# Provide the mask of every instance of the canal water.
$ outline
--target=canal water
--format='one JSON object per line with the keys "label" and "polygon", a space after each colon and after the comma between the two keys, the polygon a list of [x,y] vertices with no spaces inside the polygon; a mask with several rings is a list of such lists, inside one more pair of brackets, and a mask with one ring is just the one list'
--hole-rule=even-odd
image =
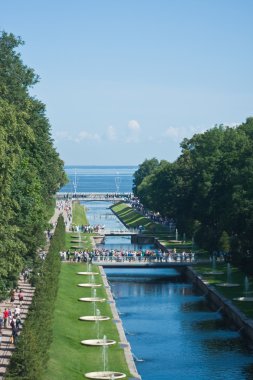
{"label": "canal water", "polygon": [[[196,292],[191,284],[184,282],[173,269],[131,269],[107,268],[106,272],[126,334],[136,361],[136,366],[143,380],[182,380],[186,379],[191,380],[220,380],[229,379],[234,380],[253,379],[253,351],[240,336],[238,332],[230,329],[218,311],[213,311],[209,308],[203,295]],[[98,218],[105,224],[109,222],[110,228],[118,228],[120,224],[108,208],[109,204],[105,202],[87,202],[87,215],[91,224]],[[129,245],[131,242],[115,238],[105,242],[104,247]]]}

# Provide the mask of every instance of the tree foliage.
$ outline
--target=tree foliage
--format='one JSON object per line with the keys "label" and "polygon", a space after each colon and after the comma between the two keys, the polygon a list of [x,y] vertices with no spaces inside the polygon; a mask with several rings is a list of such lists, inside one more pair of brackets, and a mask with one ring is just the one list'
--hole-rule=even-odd
{"label": "tree foliage", "polygon": [[0,176],[0,260],[0,277],[5,286],[12,286],[19,272],[27,259],[35,258],[36,249],[44,243],[44,234],[47,224],[47,205],[53,195],[66,181],[62,162],[54,147],[48,120],[45,114],[45,106],[29,94],[30,87],[37,83],[38,77],[31,68],[27,67],[22,61],[20,54],[16,51],[24,42],[18,37],[3,31],[0,35]]}
{"label": "tree foliage", "polygon": [[[226,249],[232,251],[234,257],[241,258],[247,253],[253,255],[253,122],[253,118],[248,118],[246,122],[236,127],[217,126],[203,133],[194,135],[191,139],[184,139],[181,144],[181,154],[175,162],[171,163],[160,162],[149,170],[147,175],[138,169],[134,176],[139,180],[135,182],[135,193],[146,207],[159,212],[164,216],[173,217],[176,221],[179,231],[187,233],[189,237],[194,237],[195,241],[204,248],[211,250]],[[148,165],[146,160],[140,167]]]}

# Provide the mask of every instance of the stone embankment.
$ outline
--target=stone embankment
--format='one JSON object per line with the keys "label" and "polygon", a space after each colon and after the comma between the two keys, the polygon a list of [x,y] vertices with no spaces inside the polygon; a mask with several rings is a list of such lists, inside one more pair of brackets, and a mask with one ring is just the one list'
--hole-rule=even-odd
{"label": "stone embankment", "polygon": [[122,347],[124,350],[125,357],[128,367],[130,371],[134,377],[133,379],[136,380],[141,380],[141,376],[139,374],[135,365],[134,359],[131,351],[131,347],[129,343],[126,338],[121,319],[120,320],[119,316],[111,291],[111,289],[107,280],[107,277],[102,266],[99,266],[100,272],[102,276],[103,283],[105,287],[108,299],[110,303],[111,310],[113,315],[114,321],[116,324],[121,342],[120,343]]}
{"label": "stone embankment", "polygon": [[253,342],[253,320],[249,318],[236,307],[233,302],[222,295],[212,286],[207,283],[190,267],[186,267],[184,273],[189,281],[195,286],[202,291],[208,301],[210,306],[217,309],[217,311],[221,312],[224,317],[228,319],[231,325],[241,333],[241,335]]}
{"label": "stone embankment", "polygon": [[[30,304],[31,304],[35,288],[30,285],[29,283],[25,282],[20,278],[18,282],[18,288],[22,290],[24,295],[24,299],[21,305],[18,296],[17,291],[15,295],[15,300],[12,304],[9,300],[2,301],[0,304],[0,312],[2,316],[5,308],[9,309],[10,307],[13,316],[15,307],[20,306],[20,314],[21,320],[23,323],[27,315]],[[0,380],[3,380],[13,352],[15,348],[14,344],[11,341],[12,329],[7,322],[7,328],[2,328],[2,342],[0,346]],[[22,331],[22,325],[21,328]]]}

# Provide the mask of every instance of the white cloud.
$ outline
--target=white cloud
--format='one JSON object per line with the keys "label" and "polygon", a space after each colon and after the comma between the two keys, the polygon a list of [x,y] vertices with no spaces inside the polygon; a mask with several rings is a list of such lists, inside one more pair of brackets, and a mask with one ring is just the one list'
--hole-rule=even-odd
{"label": "white cloud", "polygon": [[106,135],[108,139],[108,140],[113,141],[117,140],[117,138],[116,129],[112,126],[110,126],[107,128]]}
{"label": "white cloud", "polygon": [[58,140],[71,140],[71,136],[70,136],[69,132],[65,131],[60,131],[55,133],[55,138]]}
{"label": "white cloud", "polygon": [[74,139],[74,141],[78,143],[84,140],[88,140],[91,141],[91,140],[95,141],[99,141],[100,139],[100,135],[97,133],[92,133],[85,131],[81,131]]}
{"label": "white cloud", "polygon": [[200,126],[176,127],[171,126],[167,128],[164,134],[164,136],[176,142],[180,142],[185,138],[191,138],[194,134],[198,133],[202,133],[206,131],[208,129]]}
{"label": "white cloud", "polygon": [[169,138],[175,140],[173,141],[177,141],[181,139],[182,131],[183,130],[178,127],[174,127],[170,126],[172,127],[167,128],[165,132],[165,136]]}
{"label": "white cloud", "polygon": [[140,125],[138,121],[134,120],[130,120],[128,123],[129,134],[126,139],[126,142],[129,143],[137,143],[139,140],[140,129]]}
{"label": "white cloud", "polygon": [[130,120],[128,123],[128,128],[131,130],[136,132],[140,130],[140,125],[138,121],[134,120]]}
{"label": "white cloud", "polygon": [[89,141],[93,140],[94,141],[98,141],[101,139],[99,134],[97,133],[91,133],[86,131],[82,131],[80,132],[76,135],[71,135],[69,132],[65,131],[55,132],[56,139],[59,141],[59,140],[72,141],[78,143],[79,143],[84,140],[89,140]]}

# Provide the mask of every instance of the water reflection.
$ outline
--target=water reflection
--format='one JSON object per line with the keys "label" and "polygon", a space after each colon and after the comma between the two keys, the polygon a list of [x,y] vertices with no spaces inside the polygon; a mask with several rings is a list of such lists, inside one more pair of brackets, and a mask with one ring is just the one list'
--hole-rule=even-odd
{"label": "water reflection", "polygon": [[217,320],[213,319],[211,320],[193,321],[191,324],[191,328],[196,330],[205,331],[214,331],[223,330],[227,329],[227,325],[224,319],[220,318],[216,319]]}
{"label": "water reflection", "polygon": [[184,312],[206,312],[210,313],[210,309],[208,308],[206,300],[203,298],[199,300],[200,299],[196,297],[195,301],[186,302],[181,305],[181,310]]}
{"label": "water reflection", "polygon": [[[224,353],[233,352],[246,355],[250,355],[252,354],[252,350],[248,347],[247,346],[238,335],[236,332],[224,332],[223,335],[221,334],[217,337],[210,339],[204,339],[203,342],[204,349],[208,350],[209,354],[220,354]],[[227,337],[229,333],[230,337]]]}

